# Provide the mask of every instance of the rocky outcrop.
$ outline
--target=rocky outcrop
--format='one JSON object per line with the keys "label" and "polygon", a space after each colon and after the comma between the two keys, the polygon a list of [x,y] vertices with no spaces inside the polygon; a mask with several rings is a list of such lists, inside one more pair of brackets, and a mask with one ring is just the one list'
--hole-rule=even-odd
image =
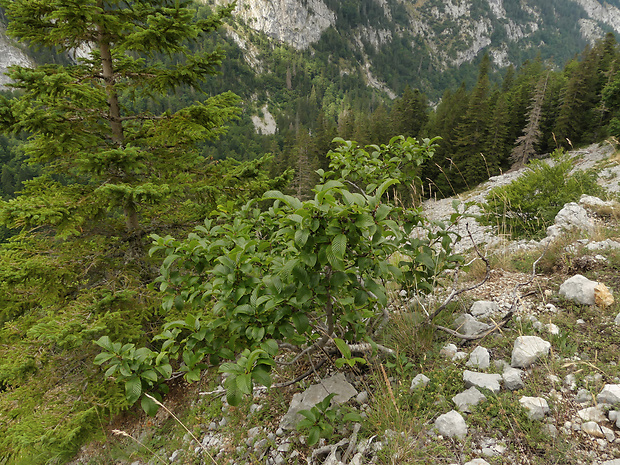
{"label": "rocky outcrop", "polygon": [[[318,41],[324,30],[335,24],[336,18],[335,13],[321,0],[238,0],[234,15],[254,30],[260,31],[272,38],[285,43],[297,49],[302,50],[307,48],[313,43]],[[220,4],[229,4],[230,0],[216,0]]]}
{"label": "rocky outcrop", "polygon": [[0,89],[10,82],[9,78],[5,74],[10,66],[21,66],[28,67],[33,66],[33,61],[9,39],[4,35],[4,30],[0,29]]}
{"label": "rocky outcrop", "polygon": [[581,6],[582,6],[585,11],[591,19],[601,22],[613,28],[617,34],[620,32],[620,10],[618,7],[614,6],[607,2],[603,2],[596,0],[571,0]]}

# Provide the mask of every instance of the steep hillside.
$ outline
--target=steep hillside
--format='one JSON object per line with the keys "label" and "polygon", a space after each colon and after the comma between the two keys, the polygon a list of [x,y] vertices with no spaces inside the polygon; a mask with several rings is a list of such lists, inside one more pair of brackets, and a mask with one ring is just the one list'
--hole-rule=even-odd
{"label": "steep hillside", "polygon": [[[511,64],[516,66],[538,54],[544,59],[551,59],[560,66],[606,32],[620,32],[620,3],[591,0],[531,0],[519,2],[505,2],[501,0],[372,0],[350,1],[318,0],[239,0],[235,12],[234,39],[245,51],[246,60],[255,61],[254,55],[246,45],[252,39],[246,28],[263,33],[275,43],[283,43],[299,51],[330,50],[331,57],[345,60],[349,66],[364,68],[369,86],[398,93],[408,84],[422,90],[432,97],[438,97],[444,89],[464,78],[472,80],[474,75],[467,66],[484,52],[490,53],[495,69],[503,69]],[[217,4],[231,3],[227,0],[214,0]]]}

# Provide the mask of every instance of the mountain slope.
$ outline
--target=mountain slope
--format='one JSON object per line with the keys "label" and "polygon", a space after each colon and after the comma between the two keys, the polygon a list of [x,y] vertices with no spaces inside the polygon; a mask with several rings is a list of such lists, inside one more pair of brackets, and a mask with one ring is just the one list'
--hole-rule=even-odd
{"label": "mountain slope", "polygon": [[[244,44],[250,37],[248,30],[263,33],[275,43],[285,44],[299,51],[324,49],[327,44],[332,45],[332,55],[367,70],[366,74],[380,79],[366,79],[369,85],[383,89],[379,81],[398,94],[407,84],[421,89],[432,97],[438,97],[444,89],[464,78],[458,69],[471,63],[484,52],[489,52],[496,70],[511,65],[517,66],[540,53],[543,59],[551,59],[558,67],[606,32],[620,32],[620,1],[600,2],[596,0],[530,0],[519,2],[505,2],[501,0],[355,0],[239,0],[235,12],[237,23],[233,26],[238,44]],[[230,0],[207,0],[207,3],[227,4]],[[247,49],[245,58],[251,60]]]}

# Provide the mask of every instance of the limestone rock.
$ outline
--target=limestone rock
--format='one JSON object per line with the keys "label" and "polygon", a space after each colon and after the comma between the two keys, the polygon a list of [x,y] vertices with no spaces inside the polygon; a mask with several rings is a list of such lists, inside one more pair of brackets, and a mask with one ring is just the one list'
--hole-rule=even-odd
{"label": "limestone rock", "polygon": [[468,388],[473,386],[478,388],[487,389],[496,394],[500,391],[500,383],[502,380],[502,375],[496,374],[489,374],[481,373],[465,370],[463,373],[463,377],[465,384]]}
{"label": "limestone rock", "polygon": [[613,442],[615,438],[615,433],[607,427],[599,425],[599,424],[593,421],[582,424],[582,431],[587,434],[596,437],[603,438],[610,442]]}
{"label": "limestone rock", "polygon": [[511,366],[517,368],[523,368],[528,367],[534,363],[540,357],[548,355],[551,345],[550,343],[536,336],[518,336],[515,341],[511,361]]}
{"label": "limestone rock", "polygon": [[560,235],[563,231],[572,230],[582,230],[590,233],[594,231],[594,223],[588,216],[587,211],[576,203],[572,202],[565,205],[555,217],[554,224],[547,229],[547,236],[552,238]]}
{"label": "limestone rock", "polygon": [[483,370],[486,370],[490,365],[490,355],[487,349],[478,345],[472,352],[466,365],[466,366]]}
{"label": "limestone rock", "polygon": [[605,284],[601,283],[598,283],[594,290],[594,294],[595,302],[596,306],[600,308],[606,308],[610,306],[614,303],[614,298],[613,296]]}
{"label": "limestone rock", "polygon": [[492,301],[475,301],[470,309],[470,313],[477,318],[488,318],[494,314],[499,312],[499,308],[498,304]]}
{"label": "limestone rock", "polygon": [[524,384],[522,379],[522,375],[523,371],[517,368],[507,367],[504,371],[502,375],[504,386],[508,389],[512,391],[517,390],[523,388]]}
{"label": "limestone rock", "polygon": [[280,428],[287,430],[294,429],[299,421],[304,418],[298,412],[302,410],[310,409],[330,394],[335,392],[336,394],[332,401],[336,403],[343,403],[347,401],[358,394],[357,390],[347,381],[342,373],[337,374],[324,380],[319,384],[312,385],[302,393],[298,393],[294,395],[288,410],[280,422]]}
{"label": "limestone rock", "polygon": [[590,407],[579,410],[577,414],[584,422],[588,422],[592,421],[598,423],[606,421],[606,418],[602,409],[598,406],[593,406],[595,407]]}
{"label": "limestone rock", "polygon": [[419,387],[423,387],[427,386],[430,381],[428,377],[423,374],[417,374],[413,379],[411,383],[410,390],[410,392],[415,390],[415,389]]}
{"label": "limestone rock", "polygon": [[592,281],[581,275],[577,274],[564,282],[560,287],[559,294],[568,299],[584,305],[595,305],[595,289],[598,284],[596,281]]}
{"label": "limestone rock", "polygon": [[597,197],[587,195],[583,194],[579,200],[579,204],[586,209],[598,214],[602,216],[609,216],[620,211],[620,206],[617,202],[613,201],[604,201]]}
{"label": "limestone rock", "polygon": [[465,465],[490,465],[486,460],[479,458],[475,459],[474,459],[465,463]]}
{"label": "limestone rock", "polygon": [[597,403],[605,403],[613,405],[616,404],[620,404],[620,384],[606,384],[601,392],[597,397]]}
{"label": "limestone rock", "polygon": [[434,423],[435,427],[442,436],[447,437],[456,437],[462,440],[467,434],[467,426],[464,419],[460,413],[454,410],[449,412],[438,417]]}
{"label": "limestone rock", "polygon": [[616,317],[614,321],[614,323],[616,326],[620,326],[620,312]]}
{"label": "limestone rock", "polygon": [[475,335],[491,328],[491,326],[481,322],[472,316],[468,314],[464,314],[455,320],[455,326],[458,332],[465,335]]}
{"label": "limestone rock", "polygon": [[447,358],[452,359],[456,353],[457,353],[458,349],[456,345],[452,343],[449,343],[444,346],[440,351],[440,355],[441,355]]}
{"label": "limestone rock", "polygon": [[[232,14],[241,18],[254,29],[262,32],[299,50],[305,49],[315,42],[319,40],[324,30],[335,24],[337,15],[321,0],[309,0],[302,2],[295,0],[241,0]],[[223,0],[218,0],[218,3],[230,3]]]}
{"label": "limestone rock", "polygon": [[533,420],[542,420],[546,414],[550,411],[547,401],[543,398],[539,397],[532,397],[522,396],[519,401],[524,408],[528,410],[528,416]]}
{"label": "limestone rock", "polygon": [[479,391],[479,390],[472,386],[470,388],[463,392],[454,396],[452,399],[459,411],[464,412],[471,412],[471,407],[478,405],[482,401],[486,400],[486,396]]}
{"label": "limestone rock", "polygon": [[560,331],[558,326],[552,323],[550,323],[545,325],[545,329],[551,334],[553,335],[557,335],[561,332]]}

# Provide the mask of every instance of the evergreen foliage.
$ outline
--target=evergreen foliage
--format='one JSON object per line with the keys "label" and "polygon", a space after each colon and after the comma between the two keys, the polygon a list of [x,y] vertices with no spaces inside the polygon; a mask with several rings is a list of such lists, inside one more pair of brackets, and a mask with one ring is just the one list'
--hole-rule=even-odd
{"label": "evergreen foliage", "polygon": [[487,203],[483,206],[485,214],[483,219],[486,224],[497,227],[498,233],[509,235],[515,238],[539,238],[545,236],[547,227],[552,224],[557,214],[566,203],[578,201],[582,194],[601,195],[601,188],[596,184],[596,173],[579,171],[571,175],[573,161],[561,150],[557,150],[550,161],[534,160],[528,164],[528,172],[510,184],[492,189],[487,196]]}
{"label": "evergreen foliage", "polygon": [[[200,84],[215,73],[223,55],[215,49],[192,54],[189,44],[216,30],[230,10],[195,19],[196,10],[187,2],[151,1],[86,1],[74,2],[5,1],[10,33],[21,39],[44,46],[56,45],[60,50],[85,52],[82,57],[65,65],[50,63],[33,69],[15,67],[10,71],[17,92],[0,97],[0,146],[6,161],[1,172],[5,199],[0,205],[0,222],[12,237],[0,245],[0,462],[4,464],[64,463],[87,439],[105,434],[105,418],[128,407],[127,392],[106,380],[106,376],[93,362],[98,351],[93,341],[105,337],[130,341],[118,350],[132,358],[132,367],[143,362],[144,351],[130,351],[132,345],[149,339],[168,318],[155,292],[148,287],[157,276],[157,264],[146,255],[145,232],[187,231],[219,205],[233,206],[261,195],[266,190],[283,187],[291,176],[269,176],[267,169],[273,157],[265,156],[244,164],[231,159],[218,162],[201,157],[196,143],[219,136],[225,129],[224,124],[238,113],[237,98],[231,93],[204,95]],[[157,110],[175,89],[205,97]],[[24,157],[35,164],[29,174],[21,161]],[[154,375],[146,370],[141,378],[152,381]],[[170,370],[164,366],[158,373],[165,379]]]}

